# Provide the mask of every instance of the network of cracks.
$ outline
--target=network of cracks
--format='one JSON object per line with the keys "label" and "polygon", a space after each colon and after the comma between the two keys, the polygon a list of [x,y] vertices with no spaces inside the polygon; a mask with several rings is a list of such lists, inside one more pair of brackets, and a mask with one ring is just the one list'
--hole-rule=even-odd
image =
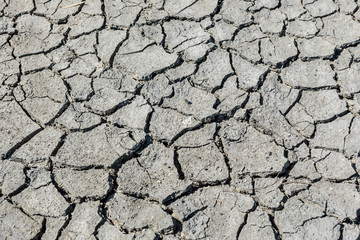
{"label": "network of cracks", "polygon": [[0,239],[301,239],[360,239],[360,205],[359,180],[360,162],[360,3],[355,0],[88,0],[0,0]]}

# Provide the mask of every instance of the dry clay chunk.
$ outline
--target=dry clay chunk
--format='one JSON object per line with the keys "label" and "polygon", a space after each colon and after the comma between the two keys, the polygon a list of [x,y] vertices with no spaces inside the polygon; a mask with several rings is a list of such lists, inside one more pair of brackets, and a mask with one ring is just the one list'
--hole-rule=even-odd
{"label": "dry clay chunk", "polygon": [[110,187],[108,171],[101,169],[91,169],[83,171],[76,170],[72,170],[67,168],[62,168],[54,170],[55,179],[61,188],[68,192],[73,199],[86,197],[91,198],[102,198],[108,191]]}
{"label": "dry clay chunk", "polygon": [[254,208],[254,200],[250,197],[233,191],[233,189],[226,187],[212,187],[208,188],[204,188],[180,199],[171,204],[171,206],[174,210],[174,214],[183,220],[183,234],[186,239],[235,239],[237,235],[239,227],[239,224],[243,223],[247,212]]}
{"label": "dry clay chunk", "polygon": [[156,231],[169,232],[173,227],[173,222],[171,216],[166,213],[162,208],[154,203],[139,199],[127,196],[120,193],[116,193],[106,205],[108,209],[109,217],[114,223],[116,225],[120,227],[124,227],[127,229],[141,229],[145,227],[149,227]]}
{"label": "dry clay chunk", "polygon": [[97,166],[95,165],[109,166],[117,160],[120,156],[133,150],[138,146],[139,142],[143,140],[144,134],[137,132],[131,132],[123,128],[109,127],[102,125],[88,132],[75,132],[70,134],[66,137],[64,145],[60,149],[54,159],[55,164],[61,166],[72,166],[76,167],[87,166]]}
{"label": "dry clay chunk", "polygon": [[95,202],[89,201],[91,202],[86,202],[76,205],[73,214],[72,212],[72,217],[69,223],[63,230],[59,240],[76,239],[88,239],[95,240],[96,238],[91,234],[93,234],[98,223],[100,222],[101,218],[98,213],[98,209],[100,202],[95,201]]}
{"label": "dry clay chunk", "polygon": [[240,233],[239,235],[239,239],[276,239],[269,217],[265,212],[258,209],[256,211],[252,212],[248,215],[248,217],[246,225],[242,228]]}
{"label": "dry clay chunk", "polygon": [[304,88],[313,88],[329,86],[333,87],[336,86],[336,82],[334,79],[336,73],[332,70],[330,66],[330,62],[323,60],[316,60],[308,62],[304,62],[299,60],[291,64],[289,67],[282,70],[282,80],[286,83],[293,87]]}
{"label": "dry clay chunk", "polygon": [[360,195],[353,183],[334,183],[321,181],[313,185],[307,190],[300,193],[300,197],[305,201],[309,201],[311,203],[316,204],[320,206],[324,209],[326,209],[327,214],[343,219],[349,218],[350,219],[355,219],[358,214],[358,207],[360,203]]}
{"label": "dry clay chunk", "polygon": [[[170,141],[178,134],[186,129],[192,128],[201,123],[193,117],[184,115],[175,110],[156,107],[152,116],[150,126],[150,130],[154,135],[156,139]],[[166,126],[166,128],[163,127]]]}
{"label": "dry clay chunk", "polygon": [[187,0],[183,1],[171,0],[167,0],[169,1],[165,1],[164,8],[167,12],[171,14],[179,17],[196,18],[200,18],[210,14],[214,11],[217,6],[218,1],[214,0]]}
{"label": "dry clay chunk", "polygon": [[165,98],[163,104],[164,107],[169,107],[173,109],[177,109],[179,112],[193,116],[197,119],[201,120],[205,118],[215,114],[217,111],[213,107],[217,99],[211,94],[206,91],[193,87],[186,81],[184,81],[174,85],[174,96],[170,98]]}
{"label": "dry clay chunk", "polygon": [[67,89],[63,81],[60,76],[56,74],[49,70],[45,70],[43,71],[34,73],[22,77],[20,84],[21,88],[25,94],[26,98],[18,97],[16,95],[16,99],[21,102],[25,109],[32,114],[44,124],[52,120],[61,109],[67,101],[65,96]]}
{"label": "dry clay chunk", "polygon": [[0,230],[2,239],[32,239],[41,231],[42,225],[41,217],[30,217],[14,206],[8,202],[1,199],[0,202]]}
{"label": "dry clay chunk", "polygon": [[232,173],[235,178],[247,173],[252,174],[258,174],[265,173],[263,174],[277,173],[281,172],[288,160],[285,158],[283,153],[284,149],[274,143],[272,138],[259,132],[255,129],[245,123],[236,123],[234,120],[225,125],[222,131],[222,137],[224,146],[224,150],[229,158],[233,169]]}
{"label": "dry clay chunk", "polygon": [[178,160],[181,166],[184,173],[186,179],[188,179],[199,182],[203,182],[218,181],[225,180],[228,176],[228,171],[226,166],[224,157],[215,144],[211,144],[197,148],[183,148],[178,151]]}
{"label": "dry clay chunk", "polygon": [[25,184],[25,180],[24,167],[21,163],[14,162],[6,160],[2,160],[1,162],[0,160],[0,185],[1,193],[4,194],[9,194],[15,191]]}
{"label": "dry clay chunk", "polygon": [[[177,170],[174,164],[174,154],[173,150],[167,148],[160,144],[152,144],[144,150],[139,158],[126,162],[119,171],[117,181],[120,190],[126,193],[129,193],[143,195],[147,195],[151,198],[161,202],[164,202],[172,198],[173,193],[184,191],[190,184],[190,182],[181,180],[179,178]],[[136,174],[137,178],[133,178]]]}
{"label": "dry clay chunk", "polygon": [[52,128],[46,128],[33,137],[31,140],[24,144],[18,149],[14,153],[11,157],[21,159],[23,161],[30,164],[45,161],[49,158],[54,150],[58,144],[63,133],[59,130]]}
{"label": "dry clay chunk", "polygon": [[44,17],[32,15],[25,14],[17,18],[17,23],[16,27],[19,32],[10,40],[15,49],[14,53],[16,56],[35,53],[44,52],[50,49],[59,45],[65,36],[63,36],[64,30],[62,29],[52,28],[50,22]]}
{"label": "dry clay chunk", "polygon": [[233,72],[230,63],[230,57],[228,52],[218,49],[208,54],[206,61],[200,64],[199,68],[196,74],[191,77],[192,81],[197,85],[208,90],[211,90],[216,87],[221,85],[224,78],[229,74]]}
{"label": "dry clay chunk", "polygon": [[[36,123],[32,121],[15,101],[11,101],[9,102],[0,102],[0,137],[2,140],[0,146],[0,155],[4,155],[16,144],[31,133],[40,128]],[[26,125],[26,128],[22,127]]]}
{"label": "dry clay chunk", "polygon": [[64,198],[51,183],[50,185],[44,186],[37,189],[30,187],[27,188],[19,194],[16,195],[12,198],[14,202],[18,204],[28,213],[32,215],[40,215],[44,216],[57,217],[66,215],[66,210],[69,206]]}

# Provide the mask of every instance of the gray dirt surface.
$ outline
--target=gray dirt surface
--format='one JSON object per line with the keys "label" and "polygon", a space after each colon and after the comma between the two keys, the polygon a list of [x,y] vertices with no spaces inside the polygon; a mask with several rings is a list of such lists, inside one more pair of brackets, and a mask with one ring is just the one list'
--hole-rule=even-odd
{"label": "gray dirt surface", "polygon": [[360,0],[62,0],[0,0],[0,240],[117,240],[259,239],[290,240],[360,240]]}

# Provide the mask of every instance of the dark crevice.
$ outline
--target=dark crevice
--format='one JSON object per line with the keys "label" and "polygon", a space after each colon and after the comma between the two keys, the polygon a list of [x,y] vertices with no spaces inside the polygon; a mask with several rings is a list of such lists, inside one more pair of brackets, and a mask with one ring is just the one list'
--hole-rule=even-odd
{"label": "dark crevice", "polygon": [[181,181],[182,180],[185,178],[184,173],[182,170],[181,163],[180,165],[178,153],[175,149],[174,154],[174,165],[176,168],[178,173],[178,177]]}
{"label": "dark crevice", "polygon": [[45,129],[41,128],[40,128],[31,133],[27,136],[22,139],[21,141],[16,144],[11,148],[7,151],[7,153],[1,158],[3,159],[7,159],[11,158],[11,157],[14,153],[17,150],[22,146],[28,142],[38,134]]}
{"label": "dark crevice", "polygon": [[252,209],[251,209],[245,214],[243,222],[241,223],[237,231],[236,238],[236,239],[240,240],[239,237],[241,233],[241,232],[247,223],[248,217],[249,214],[253,212],[257,209],[258,205],[259,204],[255,203]]}
{"label": "dark crevice", "polygon": [[42,226],[40,232],[31,239],[32,240],[39,240],[43,238],[41,237],[45,234],[46,230],[46,225],[47,221],[46,218],[43,218],[42,222]]}
{"label": "dark crevice", "polygon": [[217,147],[222,154],[224,158],[225,163],[228,170],[228,179],[226,180],[226,184],[230,184],[232,179],[232,168],[230,163],[230,159],[229,158],[225,152],[223,143],[221,138],[219,134],[220,128],[220,126],[217,126],[216,132],[215,134],[216,138],[215,143]]}
{"label": "dark crevice", "polygon": [[59,230],[55,239],[55,240],[59,240],[63,233],[64,229],[66,229],[66,228],[69,224],[72,218],[72,214],[74,211],[76,206],[75,204],[71,204],[66,211],[67,218],[65,222]]}
{"label": "dark crevice", "polygon": [[273,232],[276,240],[281,240],[283,239],[281,235],[278,227],[275,222],[274,217],[273,215],[269,214],[268,215],[269,219],[271,223]]}
{"label": "dark crevice", "polygon": [[31,181],[27,174],[28,169],[24,167],[23,172],[25,176],[25,180],[24,184],[23,184],[18,188],[14,191],[8,194],[8,197],[11,198],[14,196],[19,194],[27,188],[29,187]]}
{"label": "dark crevice", "polygon": [[[169,206],[190,196],[203,188],[219,186],[228,188],[252,198],[255,202],[253,208],[246,213],[243,221],[238,228],[236,235],[238,239],[242,231],[248,222],[249,214],[260,207],[259,202],[255,193],[255,179],[260,178],[265,178],[278,179],[282,184],[277,188],[285,195],[280,201],[281,206],[275,209],[268,207],[264,207],[267,213],[274,234],[274,238],[279,240],[284,239],[274,216],[274,210],[279,211],[283,209],[286,202],[292,197],[296,197],[299,192],[304,190],[296,190],[286,196],[284,188],[287,183],[304,181],[308,186],[304,189],[309,189],[312,184],[321,180],[333,184],[346,182],[354,184],[359,192],[359,175],[356,163],[356,157],[360,157],[360,153],[356,155],[346,156],[355,172],[356,173],[346,179],[336,180],[322,177],[314,180],[307,177],[301,177],[295,178],[289,174],[299,161],[305,161],[314,157],[314,152],[311,151],[317,149],[335,151],[346,155],[345,149],[335,149],[324,147],[316,147],[312,146],[312,140],[317,133],[317,126],[320,124],[327,124],[347,115],[352,113],[354,116],[350,123],[349,134],[354,120],[358,113],[351,108],[355,98],[354,93],[345,95],[338,79],[338,69],[336,69],[334,61],[338,60],[345,49],[359,46],[360,39],[344,44],[335,48],[333,53],[327,56],[315,57],[301,57],[297,40],[302,39],[310,39],[310,37],[301,38],[287,33],[288,23],[288,18],[283,23],[283,28],[279,34],[273,34],[279,37],[283,37],[287,35],[294,39],[294,44],[297,50],[297,54],[279,63],[269,63],[265,64],[261,54],[263,53],[261,43],[262,39],[271,37],[272,34],[264,34],[264,36],[256,37],[252,40],[247,42],[258,43],[260,60],[256,60],[251,61],[245,58],[253,65],[267,66],[268,68],[257,80],[256,86],[246,89],[241,89],[239,81],[243,79],[237,79],[237,90],[245,90],[244,95],[241,95],[245,100],[240,104],[227,111],[223,111],[220,109],[222,101],[218,98],[213,105],[213,109],[218,110],[215,114],[206,117],[202,119],[195,119],[200,122],[193,127],[181,129],[171,140],[160,140],[155,137],[157,134],[150,131],[151,124],[157,124],[152,122],[152,116],[154,112],[154,105],[162,106],[164,98],[170,98],[174,96],[174,90],[170,96],[162,97],[159,104],[153,104],[149,101],[146,103],[151,107],[151,111],[147,114],[144,129],[139,129],[145,133],[145,137],[126,153],[118,156],[110,166],[98,165],[80,166],[74,166],[63,164],[56,164],[55,167],[53,162],[66,141],[68,134],[79,132],[83,133],[88,132],[104,124],[111,125],[120,128],[128,128],[127,126],[123,126],[116,123],[112,123],[108,120],[108,116],[114,113],[123,107],[132,103],[134,99],[140,96],[145,98],[141,91],[143,86],[149,81],[156,81],[156,76],[163,74],[167,75],[170,71],[176,69],[176,72],[183,67],[183,64],[195,64],[195,69],[191,74],[185,73],[175,79],[171,79],[168,83],[170,86],[175,83],[183,81],[189,81],[192,87],[198,87],[194,82],[194,78],[198,72],[202,70],[202,64],[207,64],[210,54],[218,49],[225,51],[229,54],[229,59],[232,70],[223,77],[219,85],[208,91],[214,96],[217,90],[223,90],[225,83],[232,77],[237,77],[233,61],[232,54],[236,52],[241,56],[241,50],[228,47],[227,43],[236,40],[242,32],[241,30],[252,25],[258,24],[254,19],[254,14],[265,8],[272,10],[279,9],[282,5],[281,0],[274,8],[260,7],[254,11],[250,6],[245,12],[252,14],[251,21],[244,22],[243,24],[237,24],[227,19],[228,17],[220,15],[222,11],[224,0],[218,0],[215,8],[209,10],[212,12],[198,18],[188,17],[181,17],[168,14],[167,16],[154,20],[147,20],[146,14],[155,9],[148,5],[150,2],[145,0],[144,8],[141,4],[142,9],[136,14],[134,21],[127,26],[110,26],[108,20],[110,17],[105,8],[105,0],[100,0],[101,6],[102,26],[99,28],[70,37],[71,28],[67,27],[70,18],[79,14],[83,14],[82,11],[85,4],[81,4],[75,7],[74,11],[69,15],[58,20],[54,20],[46,14],[35,13],[38,7],[36,0],[31,0],[35,6],[29,11],[20,13],[13,16],[7,16],[4,10],[0,10],[0,15],[12,18],[11,27],[15,27],[15,31],[11,32],[3,31],[0,35],[8,35],[4,45],[7,44],[12,48],[10,61],[15,60],[19,62],[19,72],[17,73],[17,81],[5,83],[6,80],[1,84],[10,88],[11,92],[10,96],[1,97],[3,101],[7,101],[5,97],[13,97],[15,102],[19,105],[28,118],[40,127],[26,136],[3,154],[2,160],[6,160],[19,162],[27,166],[26,162],[21,159],[12,159],[15,152],[30,141],[45,129],[49,127],[61,130],[63,133],[50,155],[50,159],[46,159],[48,164],[45,168],[50,171],[51,182],[47,184],[52,184],[67,202],[69,206],[66,210],[67,219],[58,232],[56,238],[64,237],[64,231],[70,223],[74,211],[76,206],[74,202],[100,201],[98,208],[98,213],[102,219],[97,223],[95,228],[91,230],[96,239],[99,239],[98,234],[101,227],[108,223],[115,225],[112,219],[110,219],[107,207],[108,202],[114,197],[118,190],[120,182],[116,181],[120,170],[127,161],[136,161],[143,151],[149,147],[153,143],[160,143],[174,152],[174,158],[170,159],[175,167],[178,176],[178,180],[189,180],[185,174],[179,158],[179,148],[174,143],[186,133],[203,128],[206,124],[217,123],[223,123],[228,120],[233,119],[236,113],[241,113],[239,117],[236,117],[236,121],[240,121],[255,127],[258,131],[271,137],[276,145],[283,148],[283,155],[287,160],[281,170],[265,172],[249,172],[235,176],[236,164],[236,159],[232,159],[225,148],[221,132],[221,124],[217,124],[215,133],[211,139],[221,153],[229,174],[226,179],[215,181],[208,181],[192,182],[185,190],[179,191],[175,190],[171,193],[161,202],[150,198],[151,194],[144,194],[140,192],[132,191],[122,193],[143,201],[149,201],[162,207],[163,210],[172,217],[173,224],[172,229],[167,229],[155,233],[155,239],[164,239],[169,232],[175,237],[181,238],[188,238],[183,228],[184,222],[188,221],[199,213],[206,210],[206,214],[211,206],[200,206],[183,219],[177,219],[176,215]],[[311,136],[290,147],[285,147],[284,138],[275,142],[273,133],[264,129],[260,126],[256,126],[256,122],[253,122],[251,118],[252,112],[258,107],[249,106],[252,102],[249,96],[255,93],[260,93],[260,107],[267,101],[267,95],[261,93],[262,87],[268,76],[272,72],[281,74],[282,69],[289,67],[296,61],[303,61],[310,62],[316,60],[328,61],[335,74],[334,80],[339,84],[335,86],[307,87],[297,86],[289,86],[281,80],[281,75],[278,80],[281,84],[299,92],[294,102],[285,110],[280,112],[285,118],[290,127],[295,128],[290,123],[286,117],[300,101],[303,91],[309,91],[314,92],[326,90],[337,90],[340,100],[346,102],[348,110],[335,115],[330,118],[316,121],[315,124],[315,129]],[[155,37],[159,36],[158,45],[164,49],[168,54],[175,54],[168,47],[168,42],[167,33],[164,27],[164,23],[174,20],[190,22],[196,24],[203,25],[203,20],[210,21],[206,23],[208,27],[201,26],[206,31],[216,26],[220,20],[236,28],[236,30],[231,32],[229,36],[230,40],[226,40],[218,42],[216,36],[212,35],[209,39],[201,43],[209,47],[205,54],[195,61],[187,61],[184,57],[184,52],[178,53],[176,61],[167,66],[159,66],[160,69],[156,70],[150,74],[139,79],[135,79],[138,84],[135,91],[129,90],[124,92],[131,94],[130,98],[117,103],[114,107],[105,111],[97,111],[91,108],[88,103],[95,94],[94,87],[94,80],[108,70],[114,68],[120,68],[125,71],[120,65],[117,65],[117,59],[124,55],[143,51],[147,48],[158,43],[153,42],[139,51],[129,53],[121,54],[121,48],[130,41],[130,31],[142,26],[161,26],[159,33],[154,33]],[[79,38],[96,32],[96,46],[93,46],[95,50],[95,54],[99,63],[102,63],[99,54],[97,47],[99,43],[99,35],[100,31],[105,29],[120,30],[126,31],[125,38],[116,44],[115,48],[110,55],[109,63],[105,63],[103,67],[96,68],[89,74],[91,78],[91,87],[93,91],[86,97],[86,100],[78,99],[72,99],[71,94],[71,87],[66,79],[62,78],[67,89],[66,94],[66,101],[62,103],[62,107],[51,120],[46,123],[41,122],[23,103],[15,98],[13,90],[17,87],[21,87],[21,76],[32,74],[48,69],[61,75],[56,70],[56,64],[53,62],[48,66],[25,71],[20,63],[23,57],[33,56],[52,53],[56,50],[67,46],[68,41],[74,39],[81,39]],[[60,43],[41,51],[28,53],[17,57],[14,53],[17,46],[13,36],[20,35],[16,27],[18,18],[27,14],[46,18],[50,23],[50,33],[57,31],[61,32],[59,36]],[[61,184],[56,182],[54,168],[70,168],[75,171],[83,171],[93,169],[102,169],[109,172],[108,179],[109,187],[104,196],[98,197],[85,197],[72,199],[70,195]],[[71,105],[73,102],[80,103],[84,103],[90,112],[101,117],[101,122],[86,128],[76,129],[70,129],[56,122]],[[32,217],[29,213],[25,212],[21,207],[13,204],[11,198],[19,194],[30,186],[31,180],[26,173],[32,169],[24,166],[23,171],[25,178],[25,182],[14,191],[8,194],[4,194],[0,188],[0,196],[11,203],[15,207],[28,216]],[[233,180],[240,180],[246,177],[251,177],[252,192],[235,190],[235,187],[231,185]],[[353,225],[359,225],[360,220],[360,210],[358,210],[356,219],[351,219],[347,217],[340,221],[340,240],[345,239],[345,228],[346,224]],[[41,239],[47,230],[48,218],[43,218],[41,229],[32,239]],[[299,159],[297,155],[293,158],[301,144],[305,144],[310,150],[309,154]],[[126,234],[131,233],[137,234],[144,229],[149,229],[149,226],[145,226],[138,229],[126,229],[116,224],[119,229]],[[195,0],[182,9],[178,9],[178,14],[194,8],[199,1]],[[74,60],[82,56],[75,54],[75,49],[72,50],[73,55],[69,61],[71,65]],[[296,18],[289,21],[294,21],[298,19],[306,18],[306,13],[302,13]],[[185,114],[175,109],[163,107],[163,109],[171,109],[187,116],[192,116],[189,114]],[[328,15],[314,18],[320,21],[333,13]],[[255,1],[246,0],[250,5],[255,6]],[[334,0],[339,8],[336,12],[343,14],[340,10],[340,5]],[[187,41],[193,39],[190,36],[188,39],[181,42],[178,46]],[[163,0],[160,10],[164,10],[165,4]],[[351,63],[356,61],[352,52]],[[320,29],[318,27],[318,31],[313,35],[319,36]],[[358,22],[354,14],[352,14],[353,20]],[[5,1],[5,8],[11,3]],[[130,138],[135,142],[135,138],[130,134]],[[63,68],[61,72],[69,68]],[[267,121],[273,121],[270,117]],[[163,128],[167,128],[166,124],[164,124]],[[360,10],[357,6],[355,11]],[[63,28],[58,31],[58,27]],[[273,94],[277,94],[276,89]],[[61,6],[58,6],[57,12]],[[141,58],[138,63],[141,64]],[[35,213],[34,216],[40,216]],[[63,4],[62,0],[59,5]],[[50,4],[50,0],[46,1]],[[226,31],[228,29],[220,29]],[[360,2],[355,0],[356,3]]]}

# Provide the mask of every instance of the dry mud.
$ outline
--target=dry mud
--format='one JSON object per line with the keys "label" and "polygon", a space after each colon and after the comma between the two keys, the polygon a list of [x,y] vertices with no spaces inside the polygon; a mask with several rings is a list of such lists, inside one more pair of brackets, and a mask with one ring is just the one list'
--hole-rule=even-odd
{"label": "dry mud", "polygon": [[356,0],[88,0],[0,0],[0,239],[60,239],[64,240],[123,239],[307,239],[316,240],[359,239],[360,205],[359,182],[360,160],[360,3]]}

